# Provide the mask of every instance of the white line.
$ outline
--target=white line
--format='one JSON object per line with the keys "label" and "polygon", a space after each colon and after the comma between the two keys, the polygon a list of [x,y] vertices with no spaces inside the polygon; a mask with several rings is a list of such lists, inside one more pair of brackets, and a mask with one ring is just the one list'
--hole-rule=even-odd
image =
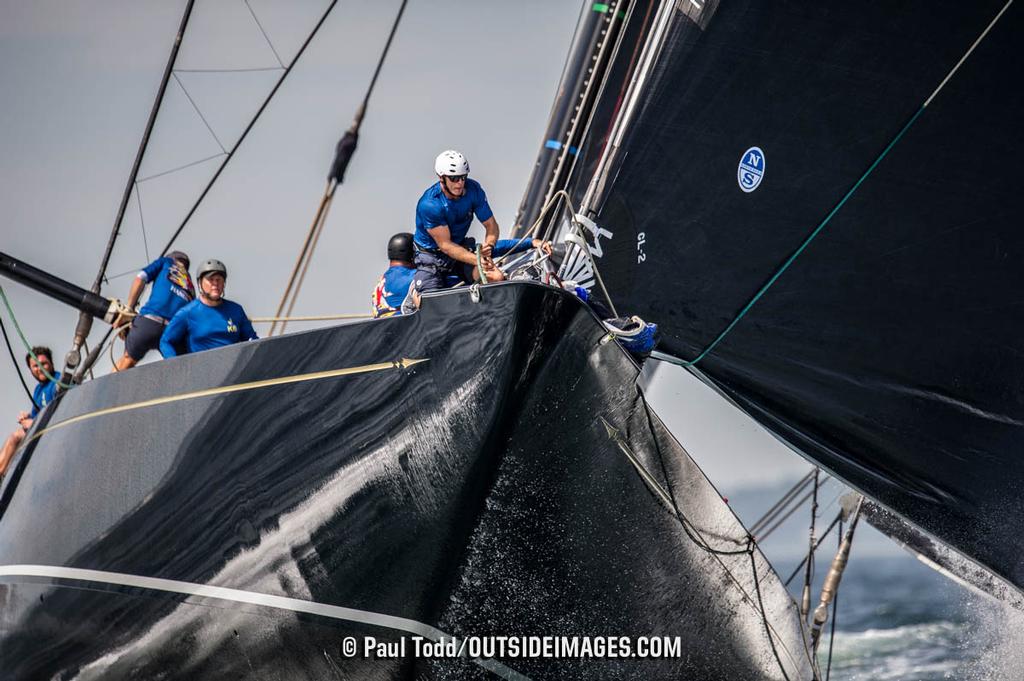
{"label": "white line", "polygon": [[962,57],[923,105],[922,108],[927,107],[934,98],[956,72],[978,45],[985,37],[1014,1],[1009,0]]}
{"label": "white line", "polygon": [[[286,597],[215,586],[166,579],[87,569],[54,566],[32,565],[0,565],[0,577],[42,577],[95,582],[218,599],[322,616],[338,620],[357,622],[415,634],[434,641],[456,638],[432,626],[418,621],[384,614]],[[473,659],[474,663],[503,678],[515,681],[530,681],[527,677],[493,660]]]}

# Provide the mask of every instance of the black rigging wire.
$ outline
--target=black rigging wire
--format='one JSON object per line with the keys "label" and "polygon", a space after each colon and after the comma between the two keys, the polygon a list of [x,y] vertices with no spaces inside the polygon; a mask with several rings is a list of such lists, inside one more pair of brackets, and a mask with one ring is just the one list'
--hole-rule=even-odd
{"label": "black rigging wire", "polygon": [[320,18],[315,26],[273,87],[247,126],[226,156],[169,240],[161,252],[163,256],[169,251],[180,234],[191,219],[220,176],[221,174],[279,89],[312,40],[316,35],[337,3],[337,0],[332,0]]}
{"label": "black rigging wire", "polygon": [[[224,159],[160,253],[161,256],[165,255],[193,216],[257,121],[321,27],[337,4],[337,0],[332,0],[314,27],[259,108],[229,152],[224,155]],[[113,327],[110,327],[94,350],[87,357],[77,375],[83,375],[98,358],[99,350],[103,348],[113,332]],[[185,19],[179,32],[179,37],[175,46],[179,46],[188,16],[195,0],[189,0]],[[101,269],[101,276],[105,271],[107,262],[116,236],[116,231],[108,247],[108,252]],[[165,81],[169,81],[173,65],[173,56],[165,75]],[[135,167],[130,185],[134,185],[138,169]],[[141,159],[141,155],[137,160],[137,165]],[[172,53],[176,57],[176,51]]]}
{"label": "black rigging wire", "polygon": [[773,654],[785,681],[790,681],[789,677],[778,653],[769,624],[761,593],[759,577],[756,564],[756,558],[754,552],[750,551],[751,566],[757,598],[762,620],[765,627],[765,631]]}
{"label": "black rigging wire", "polygon": [[813,469],[798,481],[766,512],[756,521],[750,527],[750,532],[757,535],[760,528],[773,520],[774,518],[789,501],[811,482],[815,471]]}
{"label": "black rigging wire", "polygon": [[172,74],[179,87],[184,94],[199,117],[223,153],[227,154],[227,151],[214,131],[211,125],[203,114],[182,82],[176,72]]}
{"label": "black rigging wire", "polygon": [[[760,580],[757,568],[755,551],[756,543],[753,537],[748,532],[746,546],[743,550],[724,551],[713,548],[705,541],[696,527],[687,527],[690,523],[677,504],[668,473],[657,437],[650,409],[642,390],[638,386],[637,390],[644,408],[648,426],[653,438],[657,455],[666,483],[667,490],[673,505],[674,515],[679,521],[687,537],[697,546],[708,553],[719,556],[749,554],[752,573],[759,612],[773,655],[785,681],[791,681],[778,652],[771,629],[760,588]],[[722,566],[734,581],[737,580],[720,560]]]}
{"label": "black rigging wire", "polygon": [[[389,35],[378,59],[376,67],[367,90],[350,126],[336,146],[335,158],[332,162],[323,194],[316,214],[305,239],[278,306],[275,317],[290,316],[300,292],[314,252],[328,215],[337,187],[342,183],[344,174],[357,147],[359,130],[367,109],[371,95],[386,58],[407,4],[407,0],[403,0],[393,22]],[[266,335],[273,336],[278,329],[278,322],[274,321]],[[283,333],[287,325],[287,320],[281,322],[279,333]]]}
{"label": "black rigging wire", "polygon": [[147,262],[149,259],[148,239],[145,226],[143,210],[141,204],[141,190],[137,181],[135,184],[135,191],[140,222]]}
{"label": "black rigging wire", "polygon": [[360,111],[364,114],[371,95],[396,32],[408,0],[402,0],[402,3],[397,14],[377,65],[365,96],[361,105]]}
{"label": "black rigging wire", "polygon": [[2,315],[0,315],[0,325],[6,346],[14,367],[16,373],[31,403],[38,408],[42,408],[35,401],[32,393],[29,389],[20,368],[20,364],[17,359],[9,339],[3,320]]}
{"label": "black rigging wire", "polygon": [[266,31],[259,20],[255,12],[251,6],[249,0],[245,0],[245,4],[271,50],[275,57],[280,67],[284,69],[284,65],[272,43]]}
{"label": "black rigging wire", "polygon": [[765,539],[777,529],[807,502],[814,494],[814,490],[810,490],[802,497],[784,514],[780,517],[767,529],[762,532],[756,533],[757,538],[760,542]]}
{"label": "black rigging wire", "polygon": [[232,73],[255,72],[259,72],[282,71],[286,67],[282,66],[268,67],[231,68],[199,68],[185,69],[179,68],[174,70],[177,73]]}
{"label": "black rigging wire", "polygon": [[[830,533],[835,526],[839,523],[842,517],[842,511],[840,511],[823,533],[821,537],[818,538],[814,546],[815,550],[819,547],[824,540]],[[806,555],[796,567],[784,583],[788,587],[791,582],[799,573],[808,559]]]}
{"label": "black rigging wire", "polygon": [[142,161],[172,73],[194,4],[194,0],[188,0],[175,40],[164,71],[158,93],[149,115],[144,133],[125,187],[122,198],[110,237],[92,290],[97,294],[104,278],[109,261],[123,221],[129,199],[141,166]]}
{"label": "black rigging wire", "polygon": [[214,159],[223,157],[227,152],[223,152],[221,153],[215,154],[171,169],[153,174],[137,180],[136,185],[167,175],[201,164]]}

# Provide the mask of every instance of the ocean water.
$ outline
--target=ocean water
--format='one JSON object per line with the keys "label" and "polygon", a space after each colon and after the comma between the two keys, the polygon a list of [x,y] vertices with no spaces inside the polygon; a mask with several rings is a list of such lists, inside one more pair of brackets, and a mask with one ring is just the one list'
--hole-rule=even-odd
{"label": "ocean water", "polygon": [[[864,522],[856,530],[848,565],[839,588],[836,629],[832,647],[830,681],[1024,681],[1024,613],[947,578],[921,562]],[[810,507],[805,505],[768,537],[759,538],[761,547],[782,579],[788,579],[806,551]],[[749,528],[791,487],[792,480],[781,484],[730,491],[729,504]],[[819,534],[839,510],[839,499],[850,490],[832,482],[822,487],[817,529]],[[834,531],[818,549],[812,598],[812,610],[820,596],[822,582],[837,547],[838,537]],[[827,671],[831,621],[828,622],[818,651],[823,680]],[[798,602],[803,580],[802,570],[789,586],[792,594]]]}
{"label": "ocean water", "polygon": [[[910,556],[857,557],[855,540],[850,563],[841,583],[829,679],[833,681],[935,681],[949,679],[972,681],[1021,681],[1024,677],[1024,613],[960,586]],[[818,652],[823,678],[827,670],[830,627],[828,623]],[[817,572],[820,581],[827,569],[831,554],[820,559]],[[821,586],[817,586],[812,592],[812,608]]]}

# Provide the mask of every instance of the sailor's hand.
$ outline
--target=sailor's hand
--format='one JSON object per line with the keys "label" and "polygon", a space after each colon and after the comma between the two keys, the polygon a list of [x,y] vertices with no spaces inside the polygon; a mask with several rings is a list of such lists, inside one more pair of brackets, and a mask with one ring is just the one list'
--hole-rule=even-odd
{"label": "sailor's hand", "polygon": [[541,250],[544,254],[548,255],[552,255],[552,245],[550,241],[543,240],[534,238],[532,241],[532,245],[533,247]]}
{"label": "sailor's hand", "polygon": [[484,273],[488,282],[497,282],[505,280],[504,274],[501,270],[496,267],[492,267],[490,268],[485,268]]}
{"label": "sailor's hand", "polygon": [[18,422],[21,427],[26,431],[30,429],[34,420],[25,412],[21,412],[19,415]]}
{"label": "sailor's hand", "polygon": [[481,247],[481,252],[482,258],[486,261],[490,261],[492,257],[493,253],[493,244],[489,243],[484,243]]}
{"label": "sailor's hand", "polygon": [[126,336],[132,320],[132,316],[120,312],[113,322],[113,327],[119,329],[118,334],[122,341]]}

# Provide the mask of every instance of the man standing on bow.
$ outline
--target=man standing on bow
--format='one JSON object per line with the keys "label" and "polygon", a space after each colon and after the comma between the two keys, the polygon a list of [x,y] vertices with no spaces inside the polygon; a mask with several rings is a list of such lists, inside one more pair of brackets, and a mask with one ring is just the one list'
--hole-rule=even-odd
{"label": "man standing on bow", "polygon": [[12,457],[32,425],[35,418],[42,409],[55,399],[61,374],[54,371],[52,360],[52,353],[49,348],[42,346],[35,346],[25,358],[31,373],[38,383],[33,392],[32,398],[33,404],[30,412],[20,412],[17,419],[19,426],[7,439],[0,453],[0,480],[6,470]]}
{"label": "man standing on bow", "polygon": [[180,354],[178,348],[183,346],[188,354],[258,338],[248,317],[240,305],[223,297],[227,273],[225,265],[220,260],[211,259],[203,262],[197,270],[197,279],[199,286],[199,297],[178,311],[167,326],[160,340],[160,352],[166,359]]}
{"label": "man standing on bow", "polygon": [[[483,279],[489,282],[504,280],[504,275],[492,262],[493,249],[498,240],[499,228],[480,184],[468,178],[470,164],[462,154],[453,150],[446,150],[435,159],[435,171],[439,181],[426,190],[417,203],[416,214],[416,229],[414,237],[416,274],[415,285],[419,292],[434,291],[449,287],[448,277],[454,276],[468,284]],[[486,233],[479,260],[475,250],[470,250],[466,245],[476,246],[466,236],[475,214],[484,226]]]}
{"label": "man standing on bow", "polygon": [[151,350],[158,349],[161,337],[167,324],[179,310],[195,298],[195,290],[188,272],[190,261],[185,252],[173,251],[155,260],[138,273],[131,286],[126,304],[129,309],[134,308],[147,284],[152,282],[152,289],[149,299],[132,321],[125,340],[125,352],[116,364],[116,371],[122,371],[132,367]]}

